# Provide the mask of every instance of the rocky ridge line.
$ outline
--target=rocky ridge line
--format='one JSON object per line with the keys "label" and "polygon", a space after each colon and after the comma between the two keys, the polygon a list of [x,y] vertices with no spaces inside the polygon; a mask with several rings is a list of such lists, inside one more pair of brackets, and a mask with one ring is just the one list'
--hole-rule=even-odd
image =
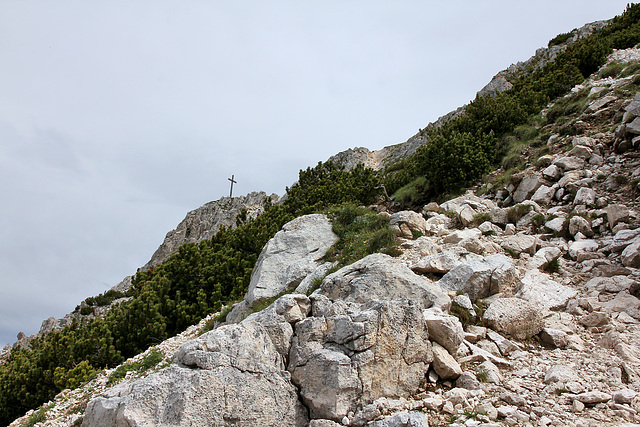
{"label": "rocky ridge line", "polygon": [[[247,220],[253,219],[262,213],[267,200],[276,204],[281,198],[275,194],[269,196],[263,192],[253,192],[244,196],[232,197],[223,197],[219,200],[210,202],[194,210],[190,211],[174,230],[168,232],[163,242],[154,253],[142,270],[146,270],[163,262],[183,244],[188,243],[197,243],[203,240],[210,239],[221,227],[236,228],[236,218],[245,210]],[[114,305],[124,301],[128,298],[118,298],[108,305],[95,307],[92,314],[85,315],[81,314],[81,309],[87,306],[84,301],[79,304],[79,309],[59,319],[52,317],[44,320],[38,333],[28,336],[21,332],[17,335],[17,340],[13,345],[7,344],[0,352],[0,361],[9,355],[11,348],[16,346],[27,347],[32,339],[63,328],[72,324],[73,320],[81,322],[102,316]],[[126,292],[131,286],[132,276],[128,276],[110,289],[120,292]]]}

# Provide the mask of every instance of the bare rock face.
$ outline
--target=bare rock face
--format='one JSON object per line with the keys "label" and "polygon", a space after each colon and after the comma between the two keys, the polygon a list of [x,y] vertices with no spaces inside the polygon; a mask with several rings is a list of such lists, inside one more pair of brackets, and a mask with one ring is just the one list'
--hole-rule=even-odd
{"label": "bare rock face", "polygon": [[190,212],[178,226],[167,234],[163,242],[143,269],[147,269],[163,262],[184,243],[193,243],[212,238],[222,226],[235,228],[237,217],[241,214],[242,210],[246,210],[247,219],[255,218],[264,211],[264,206],[269,198],[275,203],[279,198],[276,194],[269,196],[263,192],[252,192],[245,196],[235,197],[224,197],[217,201],[208,203]]}
{"label": "bare rock face", "polygon": [[271,298],[287,290],[295,289],[305,277],[312,273],[323,264],[321,260],[328,250],[339,238],[332,232],[332,225],[326,216],[319,214],[314,214],[297,218],[287,224],[266,244],[259,257],[254,269],[245,299],[250,308],[258,301]]}
{"label": "bare rock face", "polygon": [[290,383],[288,374],[283,373],[284,360],[272,342],[266,329],[257,322],[249,320],[237,325],[224,326],[185,344],[178,352],[175,359],[177,363],[132,383],[114,387],[90,402],[87,408],[82,426],[199,425],[277,425],[306,426],[308,421],[306,408],[299,402],[296,388]]}
{"label": "bare rock face", "polygon": [[373,299],[388,300],[402,298],[413,300],[423,308],[428,308],[433,306],[449,308],[450,298],[435,284],[428,279],[416,274],[402,263],[390,256],[378,253],[370,255],[329,275],[323,282],[317,292],[333,300],[341,300],[346,302],[365,303]]}
{"label": "bare rock face", "polygon": [[407,397],[418,390],[430,363],[433,359],[427,326],[419,306],[411,300],[380,301],[373,300],[365,304],[333,302],[321,295],[312,297],[314,317],[309,317],[297,324],[290,352],[289,365],[293,383],[300,387],[300,395],[310,411],[310,418],[322,418],[340,421],[359,404],[367,404],[380,397]]}

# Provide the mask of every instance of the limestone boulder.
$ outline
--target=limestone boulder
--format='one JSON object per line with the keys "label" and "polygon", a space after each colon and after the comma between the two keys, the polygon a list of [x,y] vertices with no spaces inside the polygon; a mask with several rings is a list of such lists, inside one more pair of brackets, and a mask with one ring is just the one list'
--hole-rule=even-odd
{"label": "limestone boulder", "polygon": [[442,312],[436,309],[430,309],[422,311],[427,325],[430,339],[448,350],[450,353],[455,354],[464,338],[464,332],[463,327],[460,321],[457,317]]}
{"label": "limestone boulder", "polygon": [[581,216],[576,215],[571,217],[569,221],[569,225],[568,229],[570,236],[575,236],[579,233],[587,237],[593,237],[594,233],[592,229],[589,221]]}
{"label": "limestone boulder", "polygon": [[609,226],[612,230],[619,222],[628,222],[630,218],[630,212],[628,208],[624,205],[620,204],[609,204],[605,209]]}
{"label": "limestone boulder", "polygon": [[409,412],[405,413],[399,413],[388,418],[372,422],[369,426],[373,427],[428,427],[428,420],[426,414],[419,412]]}
{"label": "limestone boulder", "polygon": [[355,411],[359,405],[366,405],[381,397],[399,398],[409,396],[418,390],[433,359],[426,322],[418,304],[406,299],[387,301],[372,300],[365,304],[334,302],[322,296],[312,299],[314,305],[321,303],[322,307],[313,307],[312,313],[322,315],[310,317],[296,324],[296,334],[292,341],[288,367],[293,383],[299,387],[301,397],[309,409],[311,418],[323,418],[339,421],[351,411]]}
{"label": "limestone boulder", "polygon": [[520,281],[521,283],[516,296],[527,301],[552,309],[564,308],[570,299],[575,297],[578,293],[575,289],[556,283],[549,275],[536,270],[528,270]]}
{"label": "limestone boulder", "polygon": [[594,204],[596,199],[596,193],[593,189],[586,187],[582,187],[578,189],[578,190],[574,198],[574,205],[584,205],[588,206]]}
{"label": "limestone boulder", "polygon": [[[444,274],[448,273],[452,269],[461,263],[469,261],[472,259],[480,259],[483,257],[473,254],[463,254],[455,250],[446,250],[441,252],[424,257],[410,267],[412,271],[421,274],[429,273]],[[463,240],[463,242],[469,241],[471,240]]]}
{"label": "limestone boulder", "polygon": [[590,239],[583,239],[585,240],[574,241],[569,245],[568,252],[571,258],[579,262],[581,262],[585,260],[597,258],[598,256],[596,252],[598,250],[599,246],[598,242],[594,240]]}
{"label": "limestone boulder", "polygon": [[563,172],[561,168],[559,166],[555,165],[551,164],[553,165],[550,165],[542,171],[543,176],[548,179],[554,181],[556,181],[562,177]]}
{"label": "limestone boulder", "polygon": [[520,203],[530,198],[542,184],[542,181],[540,177],[536,175],[526,175],[522,180],[515,191],[513,195],[513,199],[515,203]]}
{"label": "limestone boulder", "polygon": [[457,244],[466,239],[477,239],[482,236],[482,232],[477,228],[472,228],[470,229],[456,230],[447,235],[444,239],[444,243],[449,244]]}
{"label": "limestone boulder", "polygon": [[548,246],[550,247],[545,247],[538,250],[527,264],[528,269],[538,269],[543,270],[547,268],[550,263],[557,259],[561,256],[562,252],[559,247],[553,246]]}
{"label": "limestone boulder", "polygon": [[245,299],[250,307],[254,306],[256,302],[271,298],[285,291],[295,289],[305,277],[312,273],[323,263],[321,260],[328,250],[339,238],[332,232],[332,226],[326,215],[314,214],[300,217],[286,224],[264,247],[255,265]]}
{"label": "limestone boulder", "polygon": [[549,204],[552,200],[558,188],[541,185],[531,197],[531,200],[539,204],[545,205]]}
{"label": "limestone boulder", "polygon": [[492,302],[484,313],[483,318],[491,328],[499,332],[503,332],[517,339],[523,339],[537,335],[544,328],[539,306],[535,304],[515,297],[509,298],[499,298]]}
{"label": "limestone boulder", "polygon": [[537,247],[537,241],[536,237],[531,235],[525,234],[515,234],[517,235],[508,236],[503,239],[500,244],[503,249],[508,252],[518,256],[522,253],[527,253],[531,255],[535,254]]}
{"label": "limestone boulder", "polygon": [[433,369],[440,378],[445,379],[457,379],[462,373],[462,369],[460,365],[446,349],[435,342],[433,345]]}
{"label": "limestone boulder", "polygon": [[621,259],[623,264],[627,267],[640,268],[640,238],[636,238],[631,244],[624,249],[621,255]]}
{"label": "limestone boulder", "polygon": [[515,267],[511,259],[501,254],[496,254],[485,257],[480,260],[474,260],[458,265],[437,282],[443,290],[454,292],[462,292],[467,294],[472,301],[481,298],[509,289],[516,279],[516,274]]}
{"label": "limestone boulder", "polygon": [[177,363],[139,380],[114,387],[88,403],[82,426],[181,425],[236,425],[239,419],[257,425],[281,425],[306,426],[308,422],[307,410],[299,401],[297,391],[284,371],[284,359],[272,342],[265,328],[253,321],[246,321],[236,325],[223,326],[183,345],[175,356]]}
{"label": "limestone boulder", "polygon": [[634,242],[634,240],[640,236],[640,228],[633,230],[621,230],[616,233],[613,240],[608,248],[614,252],[620,252],[624,250],[628,246]]}
{"label": "limestone boulder", "polygon": [[413,211],[401,211],[391,215],[390,221],[390,225],[397,230],[398,235],[408,238],[413,238],[414,233],[425,234],[427,230],[427,226],[426,219],[418,213]]}
{"label": "limestone boulder", "polygon": [[404,298],[415,301],[423,308],[428,308],[433,306],[447,308],[450,302],[449,298],[438,285],[426,278],[418,275],[398,260],[385,254],[372,254],[327,276],[317,292],[326,296],[331,300],[338,300],[349,302],[364,303],[373,299],[382,300],[389,300]]}
{"label": "limestone boulder", "polygon": [[558,158],[554,160],[552,164],[557,166],[561,168],[562,170],[566,171],[579,170],[585,168],[585,161],[581,158],[570,156],[564,156]]}

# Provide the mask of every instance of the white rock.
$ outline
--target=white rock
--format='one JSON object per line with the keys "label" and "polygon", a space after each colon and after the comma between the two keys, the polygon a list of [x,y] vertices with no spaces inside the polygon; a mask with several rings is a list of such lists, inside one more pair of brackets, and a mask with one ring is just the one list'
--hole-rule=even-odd
{"label": "white rock", "polygon": [[568,300],[575,297],[579,292],[567,286],[561,285],[554,281],[548,274],[535,270],[528,270],[522,278],[520,288],[516,295],[518,297],[528,301],[550,309],[557,309],[565,307]]}
{"label": "white rock", "polygon": [[530,198],[535,192],[542,184],[540,177],[536,175],[527,175],[521,181],[513,195],[513,199],[515,203],[520,203]]}
{"label": "white rock", "polygon": [[490,327],[500,332],[503,332],[518,339],[523,339],[537,335],[543,328],[542,319],[539,307],[534,304],[519,298],[512,297],[510,298],[499,298],[490,304],[483,316],[484,319]]}
{"label": "white rock", "polygon": [[508,236],[503,239],[500,246],[508,252],[512,252],[516,255],[520,255],[522,253],[527,253],[531,255],[535,253],[537,246],[537,240],[535,236],[524,234],[517,234],[512,236]]}
{"label": "white rock", "polygon": [[559,258],[562,253],[558,247],[554,246],[551,246],[542,248],[536,252],[532,258],[527,263],[527,269],[539,269],[541,270],[546,269],[549,264],[553,261]]}
{"label": "white rock", "polygon": [[583,169],[585,165],[585,161],[579,158],[570,156],[560,157],[555,159],[552,164],[557,166],[561,168],[565,171],[567,171],[579,169]]}
{"label": "white rock", "polygon": [[408,238],[412,238],[413,234],[411,231],[425,234],[427,230],[427,222],[423,216],[416,212],[412,211],[401,211],[391,215],[390,222],[389,222],[391,226],[397,226],[403,235]]}
{"label": "white rock", "polygon": [[450,353],[455,354],[464,338],[464,331],[460,320],[454,316],[446,314],[436,309],[428,309],[423,311],[423,314],[428,327],[429,335],[430,339],[436,342],[448,350]]}
{"label": "white rock", "polygon": [[554,365],[545,372],[544,382],[547,384],[558,382],[566,383],[567,382],[572,381],[578,377],[575,371],[569,367],[564,365]]}
{"label": "white rock", "polygon": [[378,253],[370,255],[327,276],[321,285],[320,289],[316,291],[334,301],[339,300],[346,302],[365,303],[373,299],[382,300],[391,300],[402,298],[414,300],[424,308],[428,308],[432,306],[447,308],[450,304],[450,299],[438,285],[423,277],[416,274],[398,260],[385,254]]}
{"label": "white rock", "polygon": [[537,203],[545,205],[549,204],[552,200],[554,196],[557,189],[553,187],[550,187],[545,185],[541,185],[531,197],[531,200]]}
{"label": "white rock", "polygon": [[611,395],[603,392],[597,391],[591,391],[575,395],[575,399],[587,405],[591,405],[604,402],[611,400]]}
{"label": "white rock", "polygon": [[474,260],[457,266],[439,280],[437,283],[444,291],[462,292],[468,294],[471,300],[482,298],[509,288],[515,282],[515,267],[511,259],[501,254],[487,256],[481,260]]}
{"label": "white rock", "polygon": [[556,165],[552,164],[543,170],[542,173],[545,177],[551,180],[556,181],[562,176],[563,172],[561,168]]}
{"label": "white rock", "polygon": [[457,244],[463,240],[471,238],[477,239],[482,236],[482,232],[476,228],[471,229],[457,230],[451,233],[444,238],[444,243]]}
{"label": "white rock", "polygon": [[321,260],[328,250],[339,238],[332,232],[332,225],[326,216],[319,214],[314,214],[297,218],[285,225],[264,247],[255,265],[245,299],[250,307],[259,301],[271,298],[287,290],[295,289],[306,276],[310,274],[322,264]]}
{"label": "white rock", "polygon": [[640,268],[640,238],[636,238],[635,241],[625,248],[622,253],[621,258],[623,265],[628,266],[626,267]]}
{"label": "white rock", "polygon": [[577,192],[574,198],[573,204],[578,205],[584,205],[588,206],[594,204],[596,199],[596,194],[594,190],[586,187],[581,187]]}
{"label": "white rock", "polygon": [[599,246],[597,241],[589,239],[577,241],[572,242],[569,246],[568,252],[572,259],[576,260],[579,262],[589,259],[597,258],[596,251],[598,250]]}
{"label": "white rock", "polygon": [[455,360],[445,348],[434,342],[433,347],[433,368],[440,378],[447,379],[456,379],[463,373],[459,363]]}

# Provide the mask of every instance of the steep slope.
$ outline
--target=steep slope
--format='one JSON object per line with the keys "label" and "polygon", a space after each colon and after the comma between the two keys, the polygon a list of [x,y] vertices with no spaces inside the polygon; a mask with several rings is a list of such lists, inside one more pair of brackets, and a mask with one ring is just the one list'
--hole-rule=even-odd
{"label": "steep slope", "polygon": [[[303,400],[275,400],[267,407],[240,408],[233,403],[244,401],[237,388],[229,387],[222,405],[208,407],[215,423],[250,424],[258,420],[303,426],[311,415],[310,425],[365,425],[426,424],[427,413],[433,426],[445,421],[475,424],[471,417],[495,424],[613,425],[637,419],[638,353],[637,245],[638,206],[632,195],[638,190],[637,109],[632,98],[638,90],[635,64],[619,66],[614,61],[533,119],[528,126],[536,129],[534,141],[526,141],[520,130],[504,137],[519,140],[517,171],[497,170],[480,189],[482,198],[469,194],[439,205],[431,204],[414,211],[383,214],[397,229],[403,253],[398,260],[375,254],[313,282],[320,287],[309,299],[303,295],[283,296],[267,309],[235,325],[219,328],[185,344],[176,355],[175,363],[144,380],[126,382],[91,401],[84,418],[86,426],[126,418],[129,422],[203,424],[200,395],[166,394],[163,390],[180,389],[181,377],[205,375],[231,387],[236,372],[283,385],[290,392],[296,386]],[[233,341],[246,334],[258,338],[256,352],[245,351]],[[323,179],[336,170],[311,169],[301,182]],[[427,300],[426,295],[440,295],[449,291],[446,304]],[[634,51],[617,52],[610,58],[634,58]],[[63,423],[77,422],[82,403]],[[183,255],[191,257],[193,245],[186,245]],[[412,413],[382,419],[400,410]],[[460,320],[444,314],[449,308]]]}

